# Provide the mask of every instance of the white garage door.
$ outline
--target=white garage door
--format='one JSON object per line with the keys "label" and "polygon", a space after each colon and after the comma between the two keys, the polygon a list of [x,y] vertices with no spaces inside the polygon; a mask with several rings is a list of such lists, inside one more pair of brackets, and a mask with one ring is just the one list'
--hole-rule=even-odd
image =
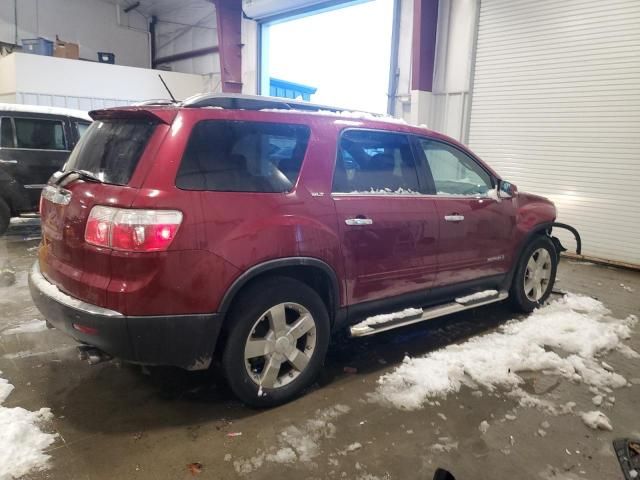
{"label": "white garage door", "polygon": [[523,190],[544,195],[555,201],[559,211],[558,221],[573,224],[583,235],[583,254],[609,260],[640,265],[640,0],[537,0],[481,0],[469,139],[470,146],[502,175]]}

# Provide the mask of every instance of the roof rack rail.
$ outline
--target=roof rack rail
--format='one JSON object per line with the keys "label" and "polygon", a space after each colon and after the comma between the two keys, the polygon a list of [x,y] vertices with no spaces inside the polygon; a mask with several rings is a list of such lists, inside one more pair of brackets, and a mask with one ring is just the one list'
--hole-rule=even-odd
{"label": "roof rack rail", "polygon": [[168,99],[149,99],[151,100],[147,100],[135,103],[131,106],[167,106],[174,105],[177,103],[173,101]]}
{"label": "roof rack rail", "polygon": [[209,94],[200,94],[189,98],[182,102],[182,106],[192,108],[217,107],[228,109],[260,110],[265,109],[300,110],[313,111],[322,111],[339,112],[347,109],[327,106],[289,99],[264,96],[259,96],[236,94],[213,93]]}

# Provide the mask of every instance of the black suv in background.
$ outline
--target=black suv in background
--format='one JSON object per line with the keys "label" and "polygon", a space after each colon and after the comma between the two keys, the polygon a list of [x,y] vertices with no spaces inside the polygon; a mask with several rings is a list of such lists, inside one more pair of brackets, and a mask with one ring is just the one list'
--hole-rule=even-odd
{"label": "black suv in background", "polygon": [[59,108],[0,103],[0,236],[6,231],[11,217],[37,211],[41,191],[52,174],[61,168],[80,137],[91,123],[90,117],[82,111]]}

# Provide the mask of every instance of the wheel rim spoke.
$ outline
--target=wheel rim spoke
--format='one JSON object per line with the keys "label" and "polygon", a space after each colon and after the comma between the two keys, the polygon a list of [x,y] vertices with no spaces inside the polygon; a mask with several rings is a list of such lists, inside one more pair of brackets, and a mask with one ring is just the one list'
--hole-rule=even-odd
{"label": "wheel rim spoke", "polygon": [[245,359],[249,359],[267,355],[273,352],[274,348],[273,342],[271,340],[261,339],[250,339],[245,346]]}
{"label": "wheel rim spoke", "polygon": [[537,264],[536,260],[533,255],[532,255],[527,264],[527,271],[531,273],[532,273],[536,270]]}
{"label": "wheel rim spoke", "polygon": [[285,304],[280,304],[271,308],[268,313],[268,316],[271,329],[278,337],[284,334],[287,328],[286,321]]}
{"label": "wheel rim spoke", "polygon": [[316,323],[310,311],[302,305],[292,302],[284,302],[270,308],[256,320],[250,334],[245,340],[244,357],[245,367],[250,379],[260,388],[279,389],[292,382],[307,368],[316,350]]}
{"label": "wheel rim spoke", "polygon": [[277,380],[281,364],[282,362],[275,354],[270,356],[261,374],[259,383],[260,385],[268,388],[272,388],[275,384]]}
{"label": "wheel rim spoke", "polygon": [[310,331],[315,325],[313,318],[309,315],[304,315],[292,325],[288,333],[295,339],[298,339]]}
{"label": "wheel rim spoke", "polygon": [[301,372],[305,369],[310,360],[308,356],[303,352],[297,349],[295,349],[292,353],[287,356],[288,360],[295,369]]}

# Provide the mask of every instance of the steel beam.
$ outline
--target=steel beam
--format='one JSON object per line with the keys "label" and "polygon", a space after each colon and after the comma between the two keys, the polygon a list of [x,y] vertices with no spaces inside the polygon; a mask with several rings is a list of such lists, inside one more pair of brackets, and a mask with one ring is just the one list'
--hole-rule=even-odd
{"label": "steel beam", "polygon": [[216,14],[218,47],[220,62],[221,80],[222,92],[229,93],[242,93],[242,79],[241,75],[242,61],[241,51],[242,47],[241,38],[242,4],[242,0],[212,0],[216,8]]}
{"label": "steel beam", "polygon": [[412,58],[412,70],[411,89],[431,92],[433,88],[433,81],[435,65],[436,42],[438,13],[438,6],[439,0],[414,0],[413,25]]}

